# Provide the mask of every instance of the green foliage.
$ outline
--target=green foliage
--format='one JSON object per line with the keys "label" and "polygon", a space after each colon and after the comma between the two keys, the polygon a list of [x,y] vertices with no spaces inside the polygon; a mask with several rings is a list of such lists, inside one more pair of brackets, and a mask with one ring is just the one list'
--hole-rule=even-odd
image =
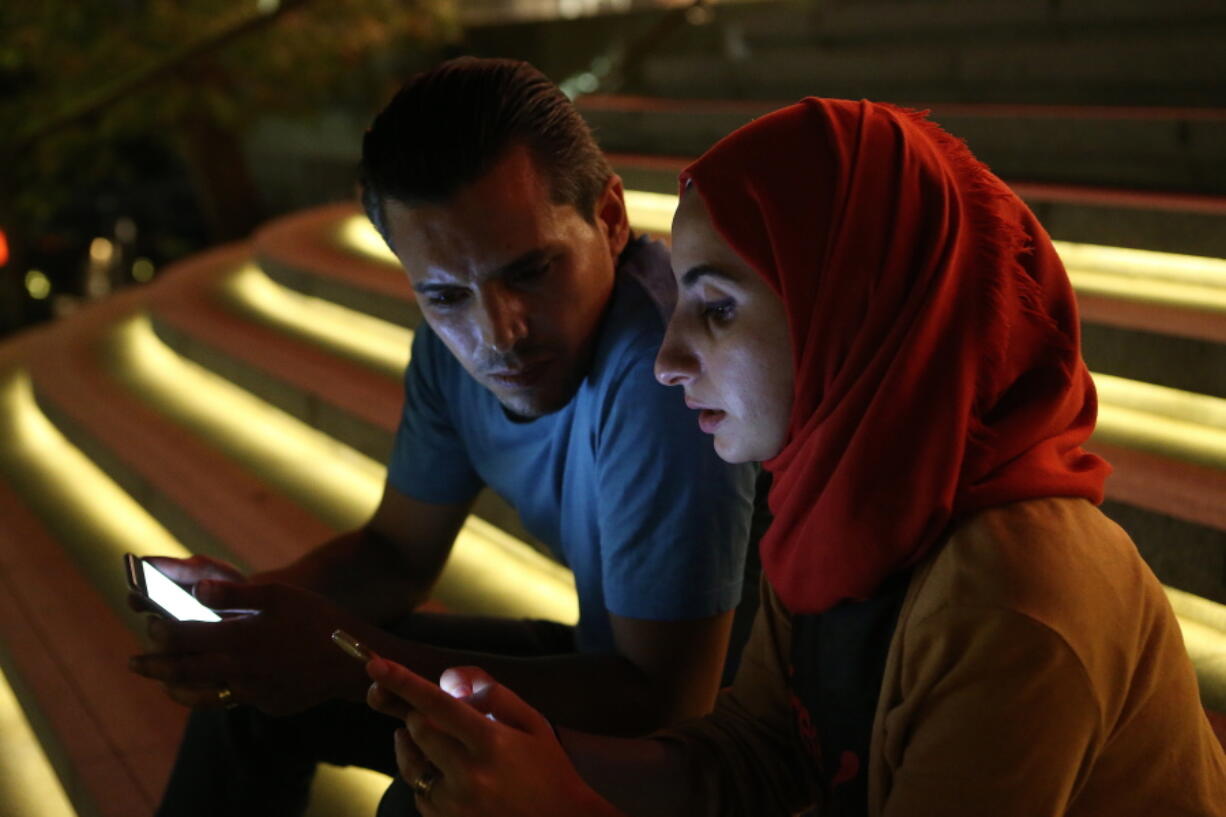
{"label": "green foliage", "polygon": [[240,125],[260,111],[297,113],[383,83],[372,75],[373,56],[388,50],[413,50],[450,38],[455,32],[441,0],[283,0],[271,15],[260,11],[270,0],[22,0],[0,7],[0,74],[9,80],[0,85],[0,108],[6,120],[29,128],[150,67],[170,63],[193,44],[225,31],[241,30],[203,54],[167,68],[104,115],[109,127],[172,125],[188,110],[203,104],[223,123]]}
{"label": "green foliage", "polygon": [[9,0],[0,3],[0,123],[0,173],[0,219],[35,230],[71,201],[74,191],[122,172],[121,143],[154,140],[191,164],[194,157],[184,154],[185,132],[206,123],[208,133],[225,133],[235,138],[262,113],[296,114],[331,105],[371,111],[401,77],[388,75],[456,35],[447,0],[206,0]]}

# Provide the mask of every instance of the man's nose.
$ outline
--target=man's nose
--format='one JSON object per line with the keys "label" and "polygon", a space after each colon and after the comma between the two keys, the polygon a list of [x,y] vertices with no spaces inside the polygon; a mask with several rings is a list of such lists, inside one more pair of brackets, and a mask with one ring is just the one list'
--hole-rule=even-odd
{"label": "man's nose", "polygon": [[483,301],[484,313],[483,329],[485,345],[501,353],[509,352],[528,335],[527,308],[522,298],[509,292],[492,289],[484,294]]}

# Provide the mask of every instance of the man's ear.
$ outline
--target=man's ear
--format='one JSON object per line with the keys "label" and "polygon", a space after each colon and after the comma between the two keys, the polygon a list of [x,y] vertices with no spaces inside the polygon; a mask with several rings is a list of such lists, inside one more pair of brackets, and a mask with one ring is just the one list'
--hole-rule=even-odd
{"label": "man's ear", "polygon": [[622,180],[618,175],[612,174],[608,180],[597,202],[596,209],[597,226],[603,230],[607,238],[612,256],[615,263],[629,240],[630,230]]}

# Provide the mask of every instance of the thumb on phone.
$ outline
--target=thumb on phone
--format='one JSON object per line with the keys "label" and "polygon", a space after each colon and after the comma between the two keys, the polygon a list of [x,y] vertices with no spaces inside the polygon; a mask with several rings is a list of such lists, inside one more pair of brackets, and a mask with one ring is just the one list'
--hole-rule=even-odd
{"label": "thumb on phone", "polygon": [[274,589],[271,585],[248,584],[244,582],[223,581],[214,579],[204,579],[195,585],[194,594],[201,602],[216,610],[265,610],[270,606]]}
{"label": "thumb on phone", "polygon": [[467,666],[450,668],[444,672],[440,679],[440,687],[455,697],[465,699],[474,709],[499,722],[531,734],[552,734],[553,730],[546,718],[507,687],[499,683],[480,667]]}
{"label": "thumb on phone", "polygon": [[244,576],[238,569],[225,562],[200,555],[195,555],[187,558],[179,558],[163,556],[151,556],[146,558],[151,564],[174,581],[187,588],[201,581],[210,579],[235,582],[244,581]]}

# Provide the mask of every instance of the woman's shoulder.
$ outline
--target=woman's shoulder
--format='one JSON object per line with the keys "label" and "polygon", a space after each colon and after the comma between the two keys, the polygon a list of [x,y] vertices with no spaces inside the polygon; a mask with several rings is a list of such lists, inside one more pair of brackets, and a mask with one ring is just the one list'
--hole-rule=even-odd
{"label": "woman's shoulder", "polygon": [[957,611],[982,616],[985,623],[1005,617],[1029,622],[1028,626],[1042,630],[1053,645],[1063,641],[1093,679],[1127,678],[1141,650],[1164,644],[1175,656],[1183,653],[1177,622],[1158,580],[1142,559],[1128,534],[1085,499],[1047,498],[1016,503],[979,512],[955,528],[944,545],[917,568],[907,607],[906,620],[913,625]]}
{"label": "woman's shoulder", "polygon": [[1162,596],[1161,588],[1126,532],[1085,499],[1047,498],[1016,503],[980,511],[954,528],[945,543],[920,567],[928,603],[1002,606],[1041,618],[1069,616],[1085,609],[1106,610],[1121,604],[1135,605],[1138,596]]}

